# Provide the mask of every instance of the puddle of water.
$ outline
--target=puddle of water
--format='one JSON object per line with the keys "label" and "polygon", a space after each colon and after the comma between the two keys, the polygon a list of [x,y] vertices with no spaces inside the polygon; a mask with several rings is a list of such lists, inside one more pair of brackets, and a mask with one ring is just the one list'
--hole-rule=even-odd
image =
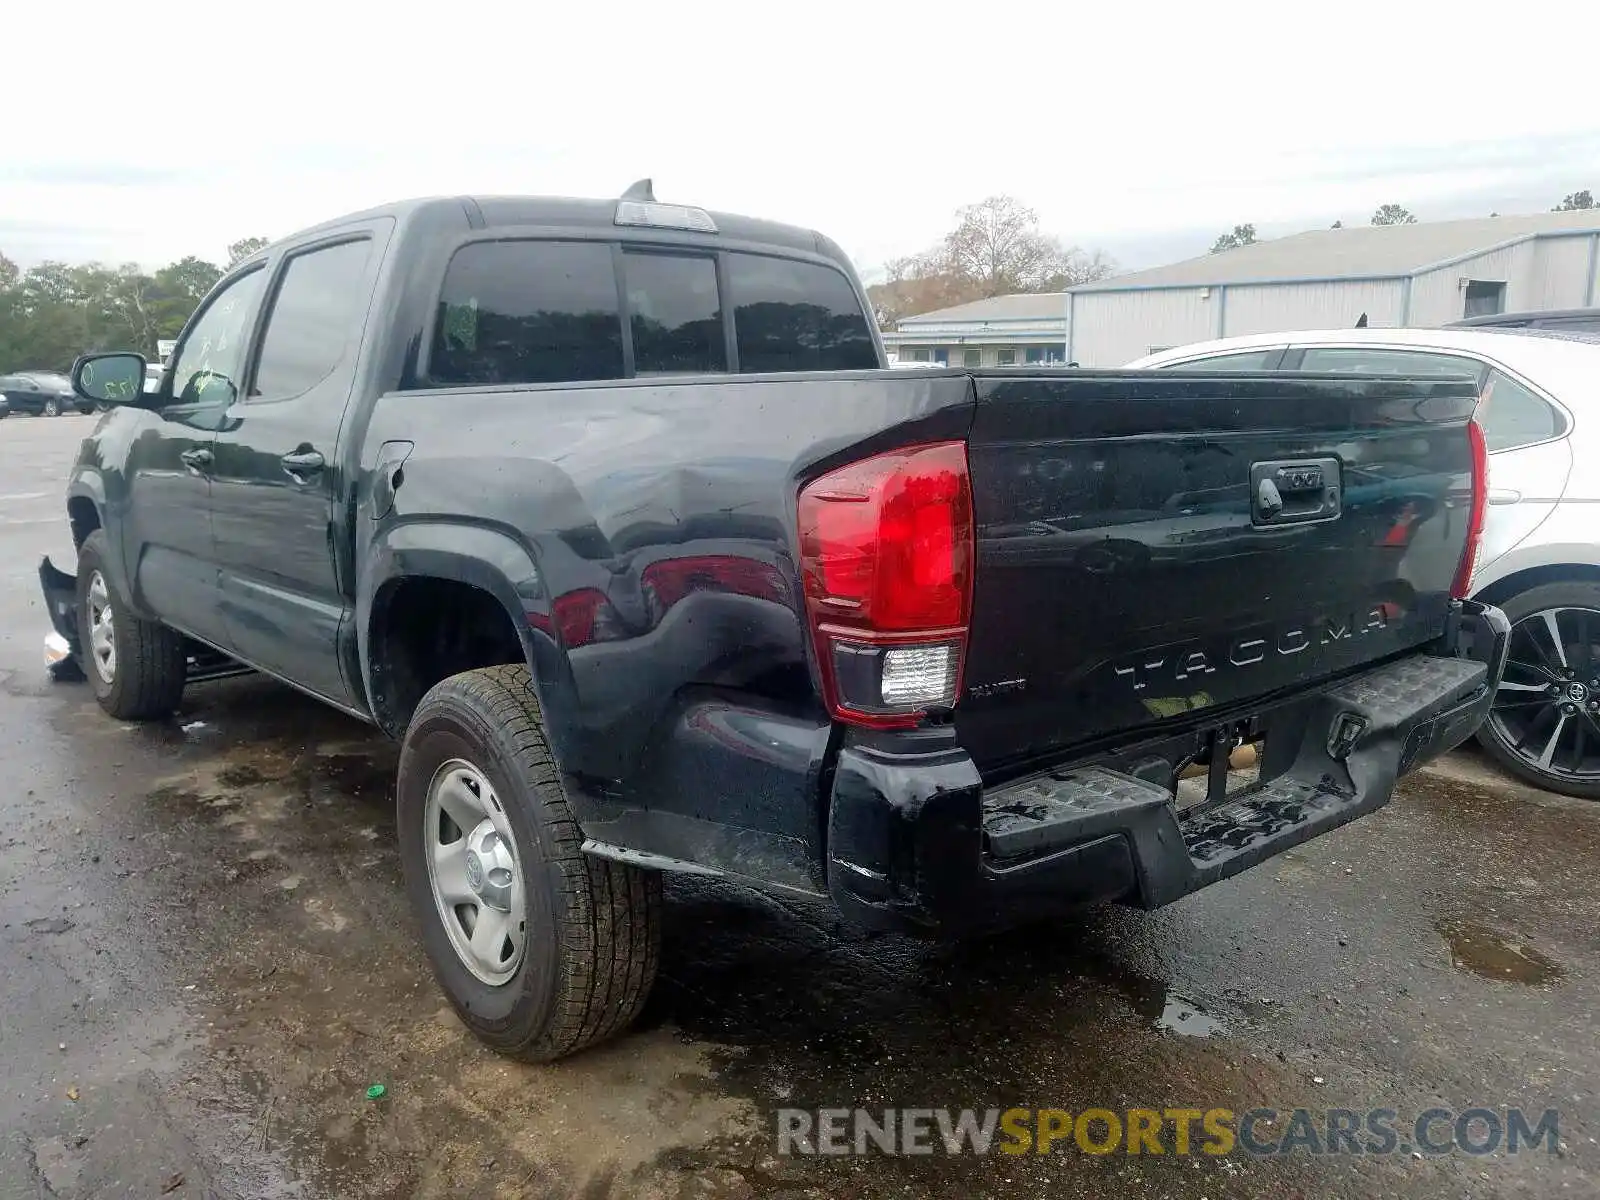
{"label": "puddle of water", "polygon": [[1562,973],[1560,966],[1527,944],[1508,938],[1471,920],[1439,920],[1435,926],[1451,947],[1453,965],[1489,979],[1533,985],[1548,982],[1560,977]]}
{"label": "puddle of water", "polygon": [[1129,999],[1134,1009],[1160,1031],[1201,1038],[1227,1034],[1227,1028],[1220,1020],[1204,1012],[1201,1007],[1182,995],[1170,990],[1165,982],[1140,976],[1129,976],[1117,981],[1119,988]]}
{"label": "puddle of water", "polygon": [[1176,994],[1169,994],[1155,1023],[1158,1029],[1187,1036],[1208,1037],[1226,1033],[1226,1028],[1221,1021],[1203,1012],[1191,1002]]}

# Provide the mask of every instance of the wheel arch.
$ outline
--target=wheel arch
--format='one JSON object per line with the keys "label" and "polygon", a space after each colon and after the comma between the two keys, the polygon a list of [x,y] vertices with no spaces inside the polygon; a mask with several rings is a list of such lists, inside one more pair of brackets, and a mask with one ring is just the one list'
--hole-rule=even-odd
{"label": "wheel arch", "polygon": [[1587,582],[1600,584],[1600,565],[1578,561],[1565,562],[1548,562],[1529,565],[1500,574],[1476,590],[1473,598],[1483,603],[1502,605],[1512,597],[1535,587],[1561,582]]}
{"label": "wheel arch", "polygon": [[[498,622],[498,630],[483,629],[483,652],[502,662],[515,658],[530,668],[553,748],[557,750],[553,717],[563,711],[566,700],[549,682],[558,673],[562,652],[551,638],[536,631],[534,623],[548,606],[541,574],[529,549],[507,532],[493,527],[449,521],[402,524],[382,533],[368,549],[356,606],[359,661],[371,713],[382,730],[396,738],[404,732],[415,704],[431,682],[406,679],[400,658],[401,621],[420,604],[425,612],[448,610],[453,617]],[[462,671],[496,663],[475,661],[470,656],[459,659]]]}

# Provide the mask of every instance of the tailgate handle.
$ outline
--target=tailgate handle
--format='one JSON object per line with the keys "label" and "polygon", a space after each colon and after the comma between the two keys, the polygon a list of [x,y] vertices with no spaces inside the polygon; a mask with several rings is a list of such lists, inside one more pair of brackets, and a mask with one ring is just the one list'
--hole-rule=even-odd
{"label": "tailgate handle", "polygon": [[1276,460],[1254,463],[1251,467],[1251,490],[1252,520],[1255,525],[1276,525],[1337,519],[1341,510],[1341,464],[1337,458],[1326,457],[1306,460]]}

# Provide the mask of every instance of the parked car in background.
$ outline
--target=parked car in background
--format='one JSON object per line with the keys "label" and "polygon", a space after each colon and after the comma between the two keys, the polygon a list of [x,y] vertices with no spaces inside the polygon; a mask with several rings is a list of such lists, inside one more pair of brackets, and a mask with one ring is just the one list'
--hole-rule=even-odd
{"label": "parked car in background", "polygon": [[1600,307],[1491,314],[1466,319],[1452,323],[1445,328],[1497,328],[1546,329],[1573,332],[1600,332]]}
{"label": "parked car in background", "polygon": [[1490,485],[1487,526],[1469,594],[1501,608],[1514,624],[1509,664],[1493,710],[1478,737],[1488,752],[1522,780],[1569,795],[1600,800],[1600,530],[1595,517],[1600,496],[1600,412],[1590,410],[1600,372],[1600,334],[1488,328],[1480,329],[1352,329],[1251,335],[1179,347],[1141,358],[1129,366],[1188,371],[1299,369],[1305,371],[1374,374],[1469,374],[1483,391],[1478,413],[1489,451]]}
{"label": "parked car in background", "polygon": [[10,403],[12,413],[29,413],[35,416],[59,416],[74,410],[80,413],[94,413],[94,404],[72,391],[72,380],[57,371],[17,371],[12,374],[0,374],[0,392],[4,392]]}
{"label": "parked car in background", "polygon": [[74,394],[69,377],[55,372],[29,371],[0,376],[0,392],[7,396],[10,412],[47,416],[59,416],[69,411],[92,412],[94,404]]}
{"label": "parked car in background", "polygon": [[8,398],[2,393],[0,393],[0,421],[8,416],[10,412]]}

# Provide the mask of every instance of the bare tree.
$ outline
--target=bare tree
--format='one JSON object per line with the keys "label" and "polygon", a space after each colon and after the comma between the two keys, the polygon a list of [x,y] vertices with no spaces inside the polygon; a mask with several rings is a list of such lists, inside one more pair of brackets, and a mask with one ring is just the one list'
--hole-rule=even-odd
{"label": "bare tree", "polygon": [[867,289],[880,321],[887,327],[907,316],[1004,294],[1053,292],[1109,276],[1116,264],[1102,251],[1085,252],[1039,230],[1036,213],[1010,196],[996,196],[958,210],[956,227],[931,249],[886,263],[887,281]]}
{"label": "bare tree", "polygon": [[973,284],[980,297],[1056,290],[1105,276],[1112,268],[1103,254],[1088,256],[1076,248],[1067,248],[1056,238],[1039,230],[1037,213],[1010,196],[996,196],[958,210],[956,228],[944,238],[944,264],[949,274]]}

